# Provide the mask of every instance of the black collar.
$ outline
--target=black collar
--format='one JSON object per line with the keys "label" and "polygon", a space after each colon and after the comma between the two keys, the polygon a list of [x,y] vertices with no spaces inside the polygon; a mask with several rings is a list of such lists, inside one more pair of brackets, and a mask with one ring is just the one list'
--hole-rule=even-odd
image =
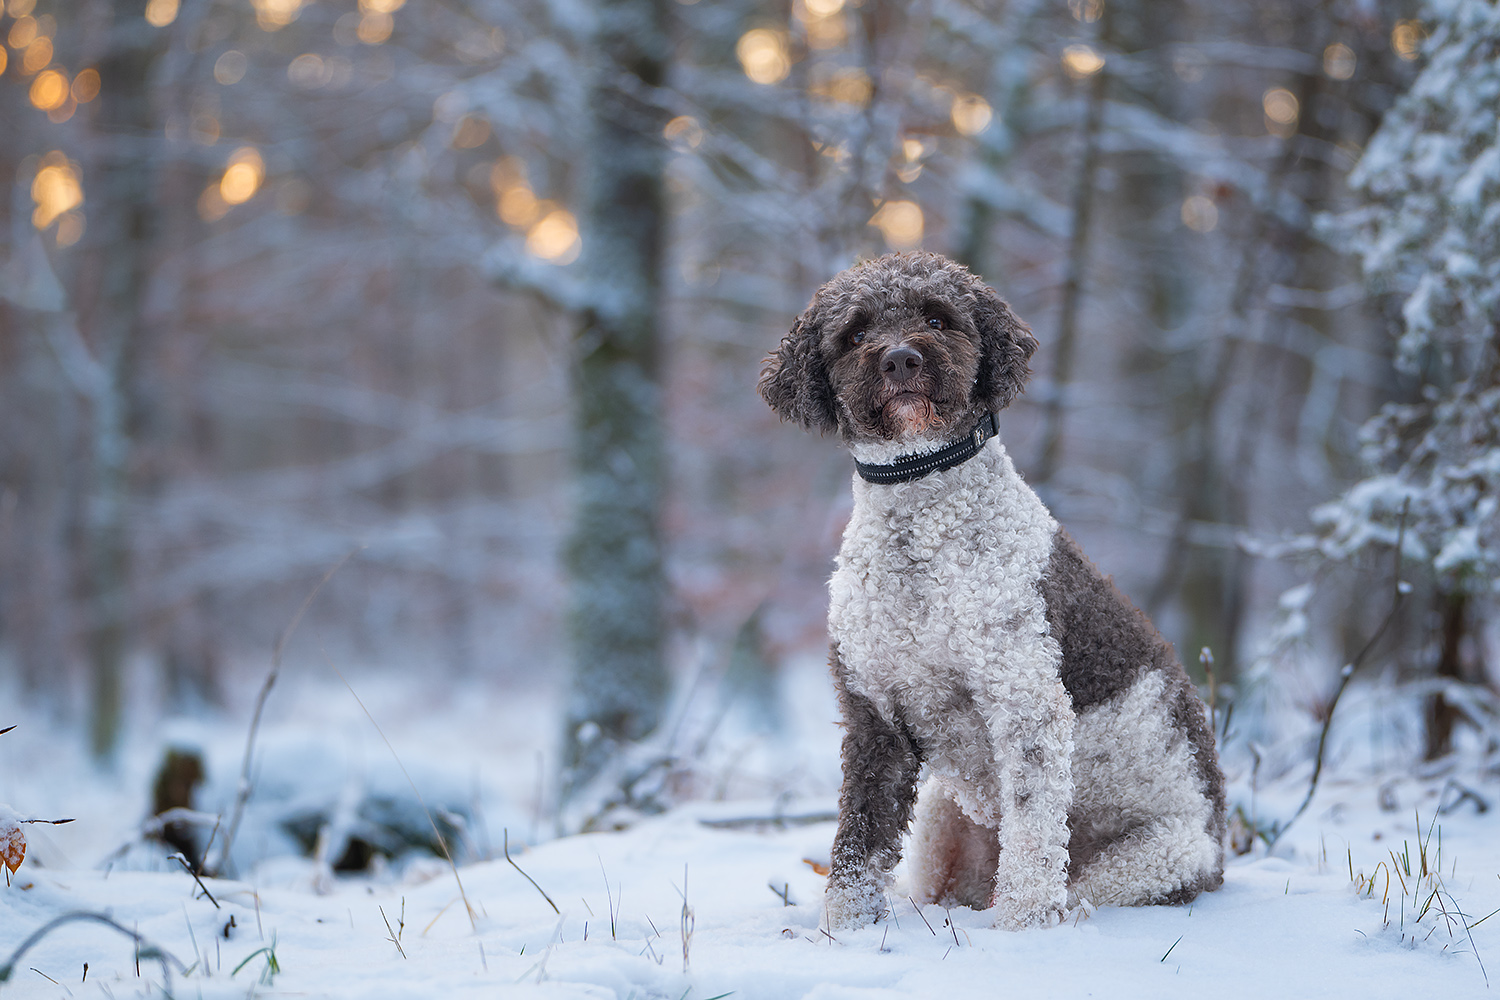
{"label": "black collar", "polygon": [[857,472],[865,481],[878,484],[891,484],[915,480],[936,471],[945,470],[968,460],[978,454],[986,442],[998,433],[995,416],[993,412],[984,414],[972,433],[932,453],[903,456],[889,464],[875,465],[855,461]]}

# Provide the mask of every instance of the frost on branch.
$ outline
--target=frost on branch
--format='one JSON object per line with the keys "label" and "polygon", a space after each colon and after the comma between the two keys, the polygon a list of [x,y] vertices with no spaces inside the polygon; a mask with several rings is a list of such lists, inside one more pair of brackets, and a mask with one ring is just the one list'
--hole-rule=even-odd
{"label": "frost on branch", "polygon": [[1405,557],[1429,567],[1441,592],[1474,596],[1494,593],[1500,572],[1500,364],[1496,338],[1500,323],[1500,61],[1494,57],[1494,39],[1500,35],[1500,8],[1483,0],[1435,0],[1427,5],[1432,30],[1425,67],[1409,91],[1387,114],[1350,179],[1369,204],[1334,220],[1329,229],[1359,257],[1372,288],[1401,298],[1394,359],[1399,373],[1414,384],[1414,400],[1386,405],[1362,430],[1363,451],[1374,472],[1335,501],[1315,510],[1325,554],[1342,561],[1372,545],[1393,545],[1401,511],[1407,507]]}
{"label": "frost on branch", "polygon": [[1387,404],[1361,429],[1362,451],[1372,472],[1337,500],[1312,512],[1322,532],[1317,544],[1325,557],[1344,562],[1373,549],[1401,544],[1400,559],[1428,578],[1434,603],[1423,627],[1421,667],[1445,686],[1425,699],[1426,759],[1437,759],[1453,749],[1454,724],[1462,720],[1495,734],[1496,718],[1464,708],[1463,686],[1485,682],[1483,622],[1493,607],[1500,570],[1500,337],[1500,61],[1495,58],[1495,38],[1500,36],[1500,8],[1483,0],[1431,0],[1426,6],[1431,33],[1424,54],[1428,62],[1409,90],[1388,112],[1349,181],[1367,199],[1364,207],[1325,223],[1331,235],[1359,257],[1370,288],[1399,304],[1399,320],[1393,322],[1394,362],[1405,398]]}

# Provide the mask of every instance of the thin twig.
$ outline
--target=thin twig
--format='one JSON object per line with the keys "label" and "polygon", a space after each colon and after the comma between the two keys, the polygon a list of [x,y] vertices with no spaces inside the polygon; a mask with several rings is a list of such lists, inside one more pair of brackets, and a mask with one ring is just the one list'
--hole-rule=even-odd
{"label": "thin twig", "polygon": [[178,852],[171,856],[171,860],[175,860],[191,875],[202,891],[204,895],[214,906],[217,910],[221,908],[216,900],[181,852]]}
{"label": "thin twig", "polygon": [[[388,919],[383,911],[383,907],[377,907],[388,930],[388,938],[397,948],[403,959],[408,959],[405,953],[400,940],[400,932],[392,929]],[[398,921],[399,928],[404,931],[404,896],[402,899],[402,914]]]}
{"label": "thin twig", "polygon": [[308,593],[273,648],[272,666],[258,695],[247,737],[240,778],[230,822],[227,827],[216,863],[208,868],[211,874],[222,874],[231,862],[231,849],[252,790],[250,775],[256,738],[266,702],[279,676],[284,648],[314,599],[325,584],[352,558],[367,546],[360,545],[345,555],[327,571]]}
{"label": "thin twig", "polygon": [[1308,807],[1313,797],[1323,768],[1326,746],[1336,707],[1350,680],[1394,620],[1410,590],[1401,580],[1402,552],[1410,501],[1408,497],[1402,507],[1395,549],[1395,566],[1392,605],[1378,628],[1356,655],[1341,671],[1340,681],[1328,706],[1318,742],[1312,775],[1306,795],[1292,817],[1275,831],[1267,843],[1268,849],[1272,848]]}

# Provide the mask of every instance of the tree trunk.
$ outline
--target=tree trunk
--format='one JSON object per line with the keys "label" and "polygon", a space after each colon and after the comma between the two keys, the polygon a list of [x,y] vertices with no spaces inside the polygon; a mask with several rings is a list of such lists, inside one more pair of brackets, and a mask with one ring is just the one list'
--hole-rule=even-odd
{"label": "tree trunk", "polygon": [[[1463,641],[1468,629],[1469,596],[1462,591],[1440,592],[1437,596],[1440,627],[1438,632],[1439,654],[1432,676],[1440,680],[1478,682],[1483,674],[1466,668]],[[1429,696],[1424,711],[1425,733],[1425,760],[1434,760],[1451,753],[1453,732],[1456,724],[1465,718],[1465,714],[1440,691]]]}
{"label": "tree trunk", "polygon": [[[1042,444],[1032,479],[1035,486],[1049,486],[1059,461],[1064,437],[1065,393],[1071,379],[1079,318],[1082,306],[1096,185],[1101,156],[1099,146],[1105,104],[1109,86],[1109,67],[1101,67],[1088,81],[1082,122],[1080,127],[1081,147],[1078,170],[1071,196],[1071,226],[1065,262],[1057,331],[1053,346],[1053,360],[1047,395],[1043,403]],[[1106,6],[1099,22],[1097,38],[1110,41],[1111,6]]]}
{"label": "tree trunk", "polygon": [[92,347],[100,376],[93,391],[89,472],[80,561],[82,602],[86,617],[84,646],[91,684],[90,743],[96,758],[110,759],[118,742],[122,708],[122,675],[128,644],[129,525],[132,384],[143,331],[143,313],[153,221],[156,129],[150,101],[149,80],[164,34],[144,21],[145,0],[113,4],[106,51],[97,64],[104,85],[94,114],[95,154],[89,186],[89,225],[78,298],[81,331]]}
{"label": "tree trunk", "polygon": [[660,722],[669,684],[664,656],[666,587],[659,520],[665,481],[660,371],[661,269],[664,234],[664,113],[633,96],[632,89],[661,85],[668,47],[663,0],[603,0],[598,7],[600,68],[591,91],[593,161],[583,217],[584,269],[592,302],[577,333],[574,364],[576,514],[566,554],[572,589],[569,625],[573,666],[564,737],[562,796],[565,804],[627,744],[650,734]]}

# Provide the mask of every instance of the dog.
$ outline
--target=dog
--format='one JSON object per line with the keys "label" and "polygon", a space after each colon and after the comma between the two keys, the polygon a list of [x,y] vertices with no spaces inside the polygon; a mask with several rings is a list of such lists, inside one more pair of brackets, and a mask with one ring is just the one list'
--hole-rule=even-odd
{"label": "dog", "polygon": [[1183,903],[1222,885],[1225,824],[1224,780],[1202,703],[1170,645],[1089,560],[1022,479],[996,436],[995,415],[1022,391],[1037,340],[999,295],[964,267],[936,253],[906,251],[857,264],[823,285],[760,371],[759,393],[783,419],[840,436],[856,460],[853,509],[830,582],[831,667],[844,727],[839,815],[825,899],[829,927],[850,928],[882,919],[904,836],[914,820],[906,873],[916,900],[994,910],[995,925],[1012,929],[1052,925],[1077,906]]}

